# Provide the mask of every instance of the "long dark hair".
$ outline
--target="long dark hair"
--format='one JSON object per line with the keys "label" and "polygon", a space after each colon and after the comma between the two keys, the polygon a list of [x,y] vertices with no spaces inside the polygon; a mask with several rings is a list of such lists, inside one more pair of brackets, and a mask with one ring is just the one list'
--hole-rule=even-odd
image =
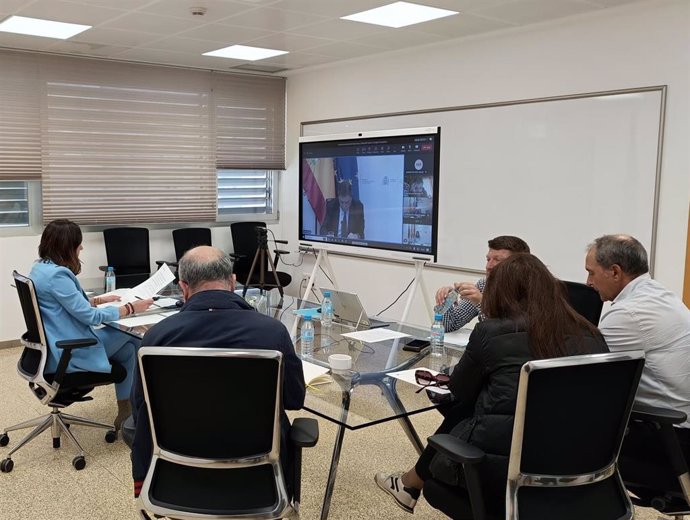
{"label": "long dark hair", "polygon": [[514,253],[495,267],[488,276],[482,299],[482,311],[488,318],[512,319],[525,329],[529,338],[531,353],[535,359],[558,357],[567,355],[572,352],[567,350],[565,343],[567,336],[575,336],[578,340],[580,354],[584,352],[584,335],[588,332],[595,337],[600,336],[599,330],[574,310],[566,300],[562,285],[536,256],[526,253]]}
{"label": "long dark hair", "polygon": [[80,227],[75,223],[66,219],[59,219],[51,222],[47,225],[42,234],[38,250],[39,257],[44,261],[51,261],[58,265],[69,268],[76,275],[80,273],[81,269],[81,263],[78,257],[78,249],[82,242],[82,233]]}

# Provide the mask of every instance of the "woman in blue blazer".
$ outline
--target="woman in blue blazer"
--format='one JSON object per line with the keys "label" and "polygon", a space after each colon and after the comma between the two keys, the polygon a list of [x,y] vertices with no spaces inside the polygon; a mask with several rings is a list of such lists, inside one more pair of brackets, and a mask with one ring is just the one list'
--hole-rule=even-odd
{"label": "woman in blue blazer", "polygon": [[152,304],[153,300],[140,300],[120,306],[96,307],[100,304],[121,300],[118,296],[112,295],[88,298],[76,277],[82,269],[79,255],[82,249],[82,232],[77,224],[68,220],[60,219],[49,223],[42,234],[38,252],[40,258],[35,262],[29,275],[35,286],[48,343],[50,353],[46,368],[47,374],[56,371],[62,351],[54,345],[57,341],[74,338],[93,337],[99,342],[94,346],[74,350],[66,372],[89,371],[110,373],[111,367],[110,360],[117,361],[126,370],[127,376],[125,380],[115,385],[118,408],[118,413],[114,421],[115,428],[119,429],[122,423],[131,413],[129,402],[135,364],[135,353],[140,341],[122,332],[106,327],[97,329],[93,327],[108,321],[116,320],[133,313],[144,311]]}

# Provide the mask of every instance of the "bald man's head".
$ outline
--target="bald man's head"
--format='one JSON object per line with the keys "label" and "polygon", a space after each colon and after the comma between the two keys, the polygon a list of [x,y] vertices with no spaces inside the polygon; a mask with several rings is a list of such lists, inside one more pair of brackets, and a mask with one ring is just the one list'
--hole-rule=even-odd
{"label": "bald man's head", "polygon": [[200,290],[217,289],[233,290],[234,286],[232,261],[228,255],[218,248],[210,246],[198,246],[186,252],[178,263],[178,278],[188,287],[192,294]]}

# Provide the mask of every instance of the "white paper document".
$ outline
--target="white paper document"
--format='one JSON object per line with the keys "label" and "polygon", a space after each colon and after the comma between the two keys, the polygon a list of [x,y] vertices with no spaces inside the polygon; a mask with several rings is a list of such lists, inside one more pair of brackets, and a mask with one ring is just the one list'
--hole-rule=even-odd
{"label": "white paper document", "polygon": [[344,337],[353,339],[367,343],[373,343],[399,338],[408,337],[411,335],[400,332],[381,327],[382,328],[377,328],[341,334],[341,337]]}
{"label": "white paper document", "polygon": [[401,371],[388,373],[387,375],[406,382],[418,387],[424,387],[431,391],[441,394],[447,394],[451,392],[446,388],[440,388],[437,386],[429,386],[417,384],[415,376],[416,370],[425,370],[435,375],[440,372],[427,368],[421,367]]}
{"label": "white paper document", "polygon": [[468,344],[470,334],[473,330],[469,329],[462,328],[452,332],[446,332],[444,335],[444,343],[447,344],[464,347]]}
{"label": "white paper document", "polygon": [[[99,307],[116,306],[120,306],[134,301],[138,299],[146,299],[151,298],[159,292],[174,280],[175,276],[166,264],[163,264],[150,278],[133,288],[129,288],[117,289],[104,295],[115,295],[120,297],[119,301],[110,302],[99,305]],[[167,305],[160,304],[159,306],[163,307]],[[172,306],[175,302],[167,304]]]}
{"label": "white paper document", "polygon": [[175,314],[179,311],[170,311],[168,312],[128,317],[113,322],[126,327],[134,327],[138,326],[155,324],[161,321],[167,317],[171,315]]}
{"label": "white paper document", "polygon": [[330,368],[319,365],[303,360],[302,363],[305,382],[308,386],[315,386],[332,382],[332,378],[328,374]]}

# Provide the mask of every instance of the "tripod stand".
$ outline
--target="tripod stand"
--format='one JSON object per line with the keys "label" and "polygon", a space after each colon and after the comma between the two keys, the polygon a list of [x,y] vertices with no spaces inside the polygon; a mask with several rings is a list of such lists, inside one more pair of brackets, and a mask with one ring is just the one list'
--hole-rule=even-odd
{"label": "tripod stand", "polygon": [[[253,259],[243,290],[242,295],[244,298],[249,287],[258,287],[262,294],[265,289],[278,288],[282,302],[284,295],[283,287],[280,282],[276,271],[275,264],[268,250],[267,229],[257,225],[256,229],[258,247]],[[276,283],[266,283],[266,266],[268,265]],[[259,283],[252,283],[252,278],[258,263],[259,273]]]}

